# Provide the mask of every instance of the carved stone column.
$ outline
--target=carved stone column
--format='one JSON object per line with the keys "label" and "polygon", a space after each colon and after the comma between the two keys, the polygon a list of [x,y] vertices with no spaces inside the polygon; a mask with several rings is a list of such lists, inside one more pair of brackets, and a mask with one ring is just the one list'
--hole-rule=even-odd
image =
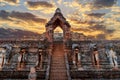
{"label": "carved stone column", "polygon": [[43,57],[42,53],[43,55],[43,51],[44,50],[40,49],[38,51],[38,60],[37,69],[42,69],[43,63]]}
{"label": "carved stone column", "polygon": [[81,60],[80,56],[79,49],[75,48],[73,52],[73,67],[75,68],[79,68],[77,69],[81,68]]}
{"label": "carved stone column", "polygon": [[26,61],[27,57],[26,49],[23,48],[23,50],[22,48],[19,54],[18,61],[17,69],[20,70],[24,69],[26,65]]}

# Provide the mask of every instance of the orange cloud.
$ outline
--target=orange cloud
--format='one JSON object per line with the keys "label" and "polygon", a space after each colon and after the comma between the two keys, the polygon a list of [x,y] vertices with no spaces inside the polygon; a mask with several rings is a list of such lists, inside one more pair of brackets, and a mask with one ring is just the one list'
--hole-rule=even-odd
{"label": "orange cloud", "polygon": [[1,2],[7,3],[7,4],[15,6],[19,4],[20,0],[1,0]]}
{"label": "orange cloud", "polygon": [[44,31],[44,26],[46,22],[46,19],[40,18],[30,13],[25,13],[17,12],[13,11],[13,12],[0,11],[0,23],[1,27],[3,25],[5,25],[9,27],[16,29],[16,28],[19,29],[31,31],[39,33],[43,33]]}

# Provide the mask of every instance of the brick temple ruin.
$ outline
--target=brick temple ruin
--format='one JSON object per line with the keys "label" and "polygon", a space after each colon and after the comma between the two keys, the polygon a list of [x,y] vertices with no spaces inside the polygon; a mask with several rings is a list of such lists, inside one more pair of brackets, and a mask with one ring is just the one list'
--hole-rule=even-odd
{"label": "brick temple ruin", "polygon": [[[86,40],[78,41],[74,41],[72,38],[71,31],[71,27],[69,23],[67,22],[60,9],[58,8],[57,8],[54,15],[53,16],[50,20],[45,26],[46,30],[45,35],[45,39],[41,41],[42,40],[8,40],[0,41],[0,54],[2,54],[2,50],[5,46],[6,52],[10,54],[4,54],[7,55],[5,58],[0,58],[2,61],[2,66],[0,63],[1,68],[0,75],[0,79],[11,80],[26,80],[28,79],[28,75],[31,67],[35,67],[37,74],[37,80],[87,80],[98,80],[103,79],[101,80],[109,79],[113,80],[114,79],[119,80],[120,78],[120,72],[119,68],[120,62],[120,41],[94,41]],[[114,48],[117,53],[117,60],[118,64],[117,69],[112,69],[112,67],[110,66],[108,58],[106,57],[105,50],[105,45],[110,44],[108,43],[113,43]],[[94,62],[92,58],[93,57],[92,52],[94,50],[89,47],[90,44],[95,44],[97,43],[99,51],[99,68],[96,68],[94,64],[95,60]],[[62,40],[54,41],[54,30],[58,27],[60,27],[63,31],[63,38]],[[20,56],[24,57],[22,61],[17,58]],[[6,46],[11,47],[10,49],[6,47]]]}

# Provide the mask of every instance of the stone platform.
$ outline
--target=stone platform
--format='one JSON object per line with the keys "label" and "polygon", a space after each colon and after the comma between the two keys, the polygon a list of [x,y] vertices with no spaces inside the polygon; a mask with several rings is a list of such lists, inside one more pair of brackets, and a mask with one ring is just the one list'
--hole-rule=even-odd
{"label": "stone platform", "polygon": [[[0,71],[0,80],[5,79],[28,79],[28,77],[29,71]],[[45,80],[46,76],[46,71],[37,71],[37,76],[38,74],[37,79],[40,80]]]}
{"label": "stone platform", "polygon": [[118,79],[119,80],[120,78],[119,74],[120,76],[120,71],[106,70],[83,70],[81,71],[70,71],[71,80],[72,79],[93,79],[91,80],[96,79],[113,79],[111,80]]}

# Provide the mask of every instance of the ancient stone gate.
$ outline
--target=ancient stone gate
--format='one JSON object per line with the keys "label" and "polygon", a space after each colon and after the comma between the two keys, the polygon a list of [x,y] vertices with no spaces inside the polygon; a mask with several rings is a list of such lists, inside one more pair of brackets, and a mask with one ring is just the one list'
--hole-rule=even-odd
{"label": "ancient stone gate", "polygon": [[49,42],[53,42],[54,40],[53,41],[54,37],[53,39],[54,33],[55,28],[56,30],[56,27],[60,26],[60,27],[63,31],[63,41],[65,42],[70,39],[70,28],[71,26],[70,25],[66,20],[62,14],[60,9],[58,8],[57,8],[54,15],[46,25],[45,28],[46,26],[46,37],[48,41]]}

